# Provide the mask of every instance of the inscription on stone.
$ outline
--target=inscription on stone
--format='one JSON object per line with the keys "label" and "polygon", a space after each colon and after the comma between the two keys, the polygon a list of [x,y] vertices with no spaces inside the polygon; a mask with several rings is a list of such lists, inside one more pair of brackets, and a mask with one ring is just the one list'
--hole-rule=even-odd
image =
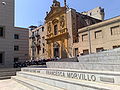
{"label": "inscription on stone", "polygon": [[87,73],[76,72],[72,71],[73,72],[69,71],[63,71],[57,70],[59,71],[55,70],[48,70],[44,69],[46,70],[34,69],[24,69],[22,70],[26,72],[37,73],[50,75],[63,77],[68,78],[78,79],[81,80],[92,81],[97,82],[95,81],[100,82],[102,82],[100,81],[107,83],[115,83],[114,78],[115,77],[104,77],[99,75],[93,74],[89,73],[91,74]]}
{"label": "inscription on stone", "polygon": [[46,73],[46,74],[51,75],[64,77],[68,78],[72,78],[77,79],[89,81],[96,81],[96,76],[91,74],[78,73],[74,72],[69,72],[55,71],[51,71],[47,70]]}

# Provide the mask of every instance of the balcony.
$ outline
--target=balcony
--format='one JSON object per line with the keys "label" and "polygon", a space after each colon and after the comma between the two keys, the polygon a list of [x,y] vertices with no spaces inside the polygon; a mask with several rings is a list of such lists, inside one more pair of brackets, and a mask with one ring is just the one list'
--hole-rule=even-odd
{"label": "balcony", "polygon": [[59,34],[63,34],[68,32],[67,28],[63,29],[58,31]]}
{"label": "balcony", "polygon": [[35,33],[35,37],[39,37],[41,36],[37,33]]}
{"label": "balcony", "polygon": [[34,39],[36,37],[33,35],[28,38],[30,39]]}
{"label": "balcony", "polygon": [[65,29],[59,30],[58,29],[58,33],[59,34],[55,35],[52,33],[51,33],[47,35],[47,39],[45,40],[55,39],[53,38],[61,37],[69,33],[68,32],[67,28],[66,27]]}
{"label": "balcony", "polygon": [[31,48],[35,48],[35,46],[31,45]]}

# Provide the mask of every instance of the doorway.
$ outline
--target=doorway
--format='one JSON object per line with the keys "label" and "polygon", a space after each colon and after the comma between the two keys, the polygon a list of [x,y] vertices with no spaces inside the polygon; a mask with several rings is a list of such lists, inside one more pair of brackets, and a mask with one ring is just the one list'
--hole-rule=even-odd
{"label": "doorway", "polygon": [[59,43],[55,42],[53,46],[54,58],[58,58],[56,57],[60,58],[60,51],[59,53],[60,49],[59,51],[60,46]]}
{"label": "doorway", "polygon": [[59,48],[54,48],[54,56],[55,58],[59,57]]}

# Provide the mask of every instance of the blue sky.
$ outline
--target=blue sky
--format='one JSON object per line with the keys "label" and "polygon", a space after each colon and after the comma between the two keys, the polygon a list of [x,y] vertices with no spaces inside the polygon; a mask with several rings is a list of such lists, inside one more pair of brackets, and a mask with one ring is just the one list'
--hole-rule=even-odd
{"label": "blue sky", "polygon": [[[53,0],[15,0],[15,26],[23,27],[27,27],[31,25],[37,25],[37,26],[43,23],[44,22],[45,14],[46,16],[46,11],[49,11]],[[80,12],[87,11],[92,9],[98,6],[100,6],[104,8],[105,10],[105,19],[108,19],[113,17],[118,16],[120,15],[120,8],[119,3],[120,5],[120,0],[67,0],[67,5],[71,8],[73,8]],[[57,0],[60,1],[63,6],[63,1],[65,0]]]}

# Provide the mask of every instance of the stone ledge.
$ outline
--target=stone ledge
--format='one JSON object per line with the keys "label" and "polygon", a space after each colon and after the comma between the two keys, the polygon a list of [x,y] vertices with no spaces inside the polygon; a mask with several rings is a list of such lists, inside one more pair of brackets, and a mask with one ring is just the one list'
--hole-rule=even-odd
{"label": "stone ledge", "polygon": [[78,80],[71,78],[66,78],[57,76],[49,75],[40,74],[30,73],[29,73],[22,72],[17,74],[19,75],[17,76],[26,78],[30,79],[44,83],[59,87],[63,87],[68,90],[83,90],[83,88],[86,90],[120,90],[120,86],[118,85],[107,84],[103,83],[93,82],[82,80]]}
{"label": "stone ledge", "polygon": [[[80,70],[64,69],[57,69],[49,68],[45,69],[47,68],[44,69],[32,68],[33,69],[29,68],[24,68],[23,67],[22,72],[18,72],[17,75],[21,74],[22,73],[29,73],[33,74],[31,73],[39,75],[43,74],[44,75],[45,75],[60,76],[58,77],[68,78],[68,79],[70,78],[78,80],[82,80],[94,82],[105,83],[107,83],[119,85],[120,81],[120,79],[117,78],[120,78],[120,72],[116,72],[104,71],[94,71],[84,70]],[[104,79],[106,80],[103,80]],[[108,80],[109,79],[111,80]]]}

